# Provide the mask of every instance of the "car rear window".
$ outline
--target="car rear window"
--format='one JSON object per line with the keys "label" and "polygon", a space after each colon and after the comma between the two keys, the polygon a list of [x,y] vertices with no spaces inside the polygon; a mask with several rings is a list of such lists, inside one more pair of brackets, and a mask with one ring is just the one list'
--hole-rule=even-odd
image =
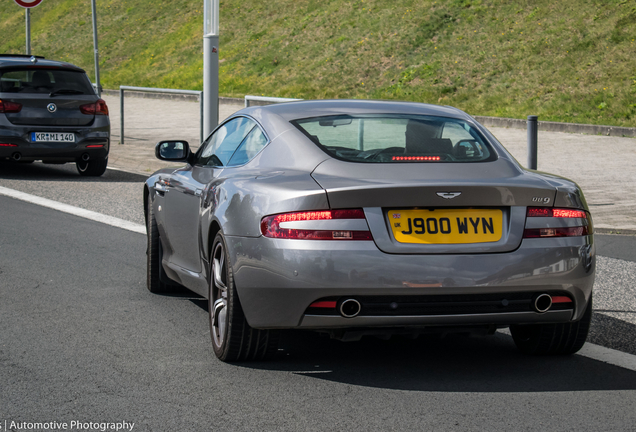
{"label": "car rear window", "polygon": [[406,116],[385,115],[365,116],[340,115],[336,116],[317,117],[291,121],[294,125],[316,144],[332,157],[346,161],[368,163],[396,163],[483,162],[496,160],[496,154],[491,146],[475,127],[461,120],[443,117],[410,115]]}
{"label": "car rear window", "polygon": [[89,79],[84,72],[55,69],[41,69],[26,68],[24,69],[14,69],[7,71],[0,71],[0,92],[15,93],[37,93],[35,94],[58,92],[61,94],[95,94]]}

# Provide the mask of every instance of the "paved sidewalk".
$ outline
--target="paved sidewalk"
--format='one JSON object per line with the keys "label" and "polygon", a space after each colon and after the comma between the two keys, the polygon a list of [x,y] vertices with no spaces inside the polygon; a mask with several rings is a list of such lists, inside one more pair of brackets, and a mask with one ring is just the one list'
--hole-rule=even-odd
{"label": "paved sidewalk", "polygon": [[[599,232],[636,233],[636,138],[615,137],[538,131],[538,168],[543,171],[563,176],[574,180],[582,187],[593,215],[595,226]],[[199,144],[199,102],[129,97],[125,97],[125,144],[120,146],[119,97],[103,95],[109,106],[112,129],[112,143],[108,166],[148,175],[160,168],[174,165],[157,160],[154,155],[154,144],[163,139],[186,139],[195,149]],[[525,167],[527,158],[526,139],[526,130],[490,127],[491,131]],[[222,103],[219,108],[221,120],[243,107],[237,103]]]}

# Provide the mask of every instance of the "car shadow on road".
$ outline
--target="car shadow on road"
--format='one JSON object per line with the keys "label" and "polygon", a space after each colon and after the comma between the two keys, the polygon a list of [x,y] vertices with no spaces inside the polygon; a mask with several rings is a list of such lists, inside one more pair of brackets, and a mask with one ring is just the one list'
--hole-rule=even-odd
{"label": "car shadow on road", "polygon": [[[388,341],[368,336],[357,342],[341,342],[312,331],[288,330],[283,332],[277,355],[269,361],[236,363],[236,367],[284,372],[335,382],[366,387],[416,391],[489,393],[504,392],[532,392],[636,390],[636,372],[579,355],[563,356],[530,356],[519,353],[509,335],[498,332],[491,336],[474,336],[451,334],[444,337],[436,335],[422,335],[415,340],[395,336]],[[636,332],[636,325],[595,312],[588,342],[634,354],[633,349],[633,336]],[[185,293],[175,295],[182,296],[207,312],[207,300]]]}
{"label": "car shadow on road", "polygon": [[341,342],[324,337],[312,332],[288,331],[283,334],[277,358],[269,362],[249,363],[239,363],[240,367],[282,371],[323,380],[368,387],[402,390],[450,392],[530,392],[636,390],[636,372],[578,355],[564,356],[528,356],[518,352],[510,336],[498,332],[494,336],[472,337],[461,335],[450,335],[443,337],[426,335],[414,340],[398,339],[384,340],[369,338],[356,342]]}
{"label": "car shadow on road", "polygon": [[21,163],[0,161],[0,179],[32,181],[62,181],[103,182],[137,183],[144,182],[149,176],[112,169],[107,169],[106,173],[99,177],[86,177],[79,174],[74,163],[60,164],[44,164],[39,162],[29,163]]}

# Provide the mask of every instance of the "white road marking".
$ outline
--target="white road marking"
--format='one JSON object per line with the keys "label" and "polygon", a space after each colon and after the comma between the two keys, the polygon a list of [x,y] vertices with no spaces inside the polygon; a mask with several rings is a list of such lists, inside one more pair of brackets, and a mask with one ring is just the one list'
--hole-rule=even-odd
{"label": "white road marking", "polygon": [[601,346],[587,342],[577,354],[589,358],[617,366],[634,371],[636,371],[636,356],[626,353]]}
{"label": "white road marking", "polygon": [[133,170],[119,168],[108,166],[107,168],[108,170],[112,170],[122,172],[134,174],[140,174],[139,172],[131,171]]}
{"label": "white road marking", "polygon": [[[588,342],[587,341],[580,351],[575,355],[578,355],[620,367],[634,371],[636,371],[636,356],[628,353],[608,348]],[[507,335],[511,337],[509,329],[498,329],[497,332]]]}
{"label": "white road marking", "polygon": [[[0,194],[31,203],[64,212],[95,221],[142,234],[146,234],[146,228],[145,226],[114,217],[62,203],[0,186]],[[636,372],[636,356],[587,342],[584,347],[576,354],[589,358],[631,370]],[[323,373],[329,373],[332,371],[293,371],[290,373],[300,374]],[[510,335],[508,329],[500,329],[499,332]]]}
{"label": "white road marking", "polygon": [[0,186],[0,194],[34,204],[64,212],[70,214],[106,224],[131,231],[142,234],[146,234],[146,227],[142,225],[111,216],[73,206],[48,199]]}

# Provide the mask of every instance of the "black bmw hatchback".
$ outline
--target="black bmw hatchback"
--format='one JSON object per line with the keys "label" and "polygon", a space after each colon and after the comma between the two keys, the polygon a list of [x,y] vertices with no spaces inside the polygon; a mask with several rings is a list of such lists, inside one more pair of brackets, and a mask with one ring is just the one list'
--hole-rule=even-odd
{"label": "black bmw hatchback", "polygon": [[12,160],[18,162],[31,162],[39,160],[45,163],[60,163],[75,162],[79,173],[86,176],[100,176],[106,171],[110,142],[110,122],[106,102],[98,97],[85,71],[70,63],[48,60],[43,57],[9,54],[0,54],[0,160]]}

